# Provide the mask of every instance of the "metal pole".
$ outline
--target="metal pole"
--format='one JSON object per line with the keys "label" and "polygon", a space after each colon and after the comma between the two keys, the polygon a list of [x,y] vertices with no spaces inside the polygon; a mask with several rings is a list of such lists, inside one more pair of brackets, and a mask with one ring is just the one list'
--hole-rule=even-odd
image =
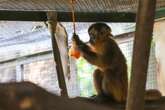
{"label": "metal pole", "polygon": [[148,63],[149,58],[150,48],[152,37],[153,28],[155,11],[156,1],[157,0],[139,0],[139,4],[137,16],[136,27],[135,37],[134,44],[133,58],[132,65],[132,71],[130,84],[128,92],[128,96],[127,101],[126,110],[144,110],[144,108],[145,100],[144,102],[145,87],[147,75]]}

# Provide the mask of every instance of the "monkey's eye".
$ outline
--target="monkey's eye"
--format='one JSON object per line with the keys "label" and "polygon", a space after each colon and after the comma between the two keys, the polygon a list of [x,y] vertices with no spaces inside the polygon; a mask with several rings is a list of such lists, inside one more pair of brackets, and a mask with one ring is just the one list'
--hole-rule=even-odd
{"label": "monkey's eye", "polygon": [[91,35],[91,39],[95,40],[97,38],[93,35]]}
{"label": "monkey's eye", "polygon": [[95,34],[93,33],[89,33],[90,38],[94,38],[95,36]]}

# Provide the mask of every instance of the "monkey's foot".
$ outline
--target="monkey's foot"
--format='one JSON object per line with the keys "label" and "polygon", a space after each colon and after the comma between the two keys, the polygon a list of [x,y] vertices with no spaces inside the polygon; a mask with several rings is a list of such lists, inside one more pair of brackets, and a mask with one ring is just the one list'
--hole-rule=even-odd
{"label": "monkey's foot", "polygon": [[104,103],[111,100],[111,101],[113,100],[108,97],[102,94],[100,95],[94,95],[90,97],[91,100],[97,103]]}

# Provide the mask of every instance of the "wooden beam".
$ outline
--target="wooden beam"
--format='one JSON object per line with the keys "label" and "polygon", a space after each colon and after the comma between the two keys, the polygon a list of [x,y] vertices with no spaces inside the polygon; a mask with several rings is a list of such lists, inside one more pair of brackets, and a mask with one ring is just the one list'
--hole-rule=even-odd
{"label": "wooden beam", "polygon": [[64,73],[63,68],[61,57],[60,52],[56,38],[55,34],[57,23],[57,13],[53,12],[51,12],[51,11],[47,13],[48,21],[48,26],[50,31],[52,42],[53,53],[55,62],[56,62],[56,67],[58,80],[60,89],[61,89],[61,96],[68,97],[67,87],[66,85]]}
{"label": "wooden beam", "polygon": [[[22,54],[21,56],[17,56],[15,55],[11,57],[7,58],[4,58],[4,60],[0,60],[0,65],[6,63],[15,61],[19,59],[30,58],[34,58],[36,56],[43,56],[47,54],[52,54],[52,50],[46,50],[48,51],[38,52],[31,54]],[[2,58],[1,57],[1,59],[2,59]],[[38,59],[37,58],[37,60],[38,60]]]}
{"label": "wooden beam", "polygon": [[[98,22],[102,21],[103,22],[135,22],[136,13],[118,12],[108,12],[104,13],[92,12],[86,12],[88,13],[82,12],[77,12],[75,13],[77,22]],[[47,21],[47,19],[46,12],[40,11],[14,11],[4,10],[0,10],[0,20],[17,21]],[[63,22],[72,22],[71,16],[71,12],[58,12],[58,18],[57,16],[58,21]],[[158,18],[165,17],[165,8],[161,8],[156,11],[156,17],[155,15],[156,20]]]}
{"label": "wooden beam", "polygon": [[133,55],[132,68],[131,75],[131,79],[128,94],[126,110],[144,110],[144,101],[145,87],[147,75],[148,62],[149,58],[150,48],[152,37],[153,28],[155,11],[156,4],[156,0],[139,0],[139,4],[137,16],[136,28],[134,44]]}
{"label": "wooden beam", "polygon": [[[63,98],[65,97],[60,97],[48,92],[42,88],[34,84],[29,82],[24,82],[16,83],[12,82],[14,83],[1,83],[0,86],[0,110],[21,110],[23,109],[17,107],[22,107],[21,104],[28,101],[28,105],[30,106],[23,106],[25,109],[25,107],[30,110],[40,110],[124,110],[124,108],[125,104],[121,104],[106,100],[104,101],[106,102],[100,101],[98,101],[91,99],[79,97],[73,99]],[[145,105],[145,110],[165,110],[165,98],[162,98],[162,99],[155,101],[151,102],[147,102]],[[25,100],[28,99],[27,101]]]}
{"label": "wooden beam", "polygon": [[[75,12],[76,21],[79,22],[97,22],[101,21],[108,22],[135,22],[135,18],[136,14],[135,13],[117,12],[100,13],[96,12]],[[47,19],[46,12],[40,11],[14,11],[4,10],[0,10],[0,20],[18,21],[47,21]],[[72,22],[71,13],[72,12],[57,12],[58,15],[57,20],[61,22]]]}

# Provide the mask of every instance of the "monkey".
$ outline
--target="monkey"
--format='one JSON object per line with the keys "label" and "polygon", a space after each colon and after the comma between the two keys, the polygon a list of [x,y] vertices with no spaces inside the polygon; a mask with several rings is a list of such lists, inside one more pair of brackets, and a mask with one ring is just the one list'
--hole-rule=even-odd
{"label": "monkey", "polygon": [[[121,102],[126,101],[127,96],[128,84],[127,66],[125,57],[117,44],[113,39],[113,35],[111,33],[111,29],[107,24],[103,23],[94,23],[89,27],[88,32],[90,38],[89,43],[89,45],[88,45],[79,39],[78,35],[74,34],[73,35],[72,39],[74,43],[77,50],[80,51],[81,56],[91,64],[96,66],[97,67],[94,71],[93,75],[95,90],[96,88],[97,95],[107,96],[117,102]],[[160,97],[160,93],[157,91],[151,90],[153,91],[147,91],[145,97],[145,99],[154,99],[158,97]]]}
{"label": "monkey", "polygon": [[126,60],[120,49],[115,41],[111,38],[112,36],[111,32],[111,28],[107,25],[103,23],[98,23],[91,25],[88,30],[89,38],[90,36],[89,45],[81,41],[77,35],[73,35],[73,42],[75,42],[76,46],[76,47],[80,52],[82,57],[87,60],[90,64],[94,65],[97,67],[93,74],[95,88],[98,95],[103,95],[108,96],[119,102],[123,101],[126,99],[127,93],[128,84],[127,73],[127,69]]}

